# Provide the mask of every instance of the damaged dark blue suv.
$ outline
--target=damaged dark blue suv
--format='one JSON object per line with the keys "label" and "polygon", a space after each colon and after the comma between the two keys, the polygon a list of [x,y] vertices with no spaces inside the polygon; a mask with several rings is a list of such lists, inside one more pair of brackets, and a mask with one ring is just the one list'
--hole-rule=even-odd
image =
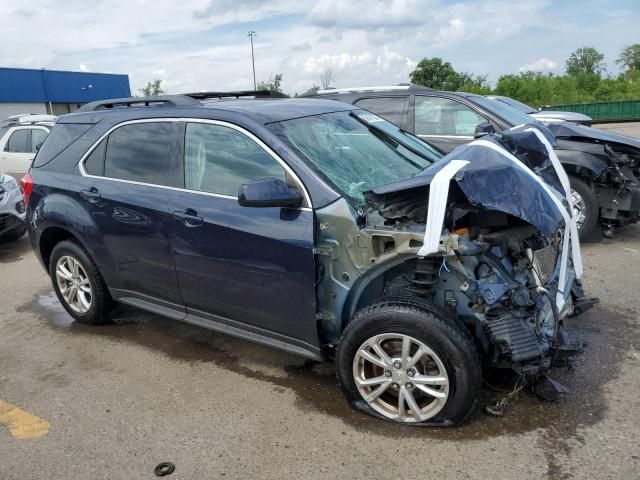
{"label": "damaged dark blue suv", "polygon": [[27,219],[32,246],[51,278],[61,304],[77,321],[95,324],[107,321],[114,300],[172,318],[283,349],[316,360],[334,358],[341,387],[353,406],[383,419],[412,424],[457,425],[469,416],[477,402],[484,365],[513,369],[530,382],[542,375],[565,345],[562,331],[567,318],[590,306],[580,288],[581,261],[576,229],[567,197],[570,191],[563,171],[549,153],[548,141],[532,128],[482,138],[443,157],[412,135],[357,107],[332,101],[284,99],[210,100],[203,95],[126,99],[89,104],[76,113],[60,117],[21,184],[28,207]]}

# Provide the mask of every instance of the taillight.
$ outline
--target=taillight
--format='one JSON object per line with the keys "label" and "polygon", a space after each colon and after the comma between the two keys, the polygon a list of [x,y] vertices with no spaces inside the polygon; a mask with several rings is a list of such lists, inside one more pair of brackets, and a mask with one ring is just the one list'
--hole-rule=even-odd
{"label": "taillight", "polygon": [[19,181],[21,191],[26,205],[28,206],[31,193],[32,193],[33,185],[32,177],[28,173]]}

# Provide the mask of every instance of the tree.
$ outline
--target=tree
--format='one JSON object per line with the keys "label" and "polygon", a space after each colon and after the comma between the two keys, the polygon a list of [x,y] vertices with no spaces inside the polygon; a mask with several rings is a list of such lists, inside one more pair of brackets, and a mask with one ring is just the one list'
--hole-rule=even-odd
{"label": "tree", "polygon": [[619,57],[616,61],[617,64],[622,66],[628,70],[640,71],[640,44],[634,44],[624,48],[621,53]]}
{"label": "tree", "polygon": [[322,89],[326,89],[331,87],[331,85],[335,79],[334,78],[334,73],[332,68],[328,67],[321,73],[320,80],[322,88]]}
{"label": "tree", "polygon": [[257,86],[257,91],[273,91],[282,92],[281,84],[283,76],[280,72],[279,74],[271,75],[267,81],[260,81]]}
{"label": "tree", "polygon": [[160,79],[156,79],[152,82],[147,82],[145,86],[138,90],[145,96],[155,96],[160,95],[165,93],[160,84],[164,81]]}
{"label": "tree", "polygon": [[411,83],[424,86],[435,89],[448,90],[457,90],[462,84],[464,79],[460,75],[449,62],[445,62],[438,56],[433,58],[425,58],[421,60],[410,74]]}
{"label": "tree", "polygon": [[591,75],[600,77],[602,73],[606,70],[606,65],[604,62],[604,55],[592,47],[582,47],[573,52],[566,61],[566,74],[572,76],[587,75]]}
{"label": "tree", "polygon": [[313,84],[311,88],[304,93],[306,94],[316,94],[321,89],[319,85]]}
{"label": "tree", "polygon": [[482,75],[476,76],[472,74],[464,72],[457,72],[449,62],[444,62],[441,58],[435,57],[430,59],[426,58],[422,59],[417,65],[415,70],[410,73],[410,77],[411,83],[441,90],[460,91],[462,90],[480,94],[488,94],[492,91],[487,81],[487,77]]}

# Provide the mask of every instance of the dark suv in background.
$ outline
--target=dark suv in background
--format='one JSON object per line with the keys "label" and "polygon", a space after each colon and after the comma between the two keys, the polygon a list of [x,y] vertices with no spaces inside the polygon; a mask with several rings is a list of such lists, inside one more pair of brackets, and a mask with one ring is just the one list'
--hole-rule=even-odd
{"label": "dark suv in background", "polygon": [[[185,96],[124,99],[90,104],[58,120],[22,182],[31,244],[49,275],[60,302],[77,321],[95,324],[107,321],[114,300],[178,320],[262,343],[316,360],[334,357],[341,388],[354,407],[384,419],[413,424],[454,425],[467,419],[478,400],[483,364],[513,370],[526,382],[537,382],[561,352],[569,351],[562,335],[565,319],[589,308],[579,282],[582,269],[566,179],[545,154],[524,156],[530,147],[546,152],[536,133],[484,137],[482,146],[469,146],[453,158],[444,158],[420,140],[379,117],[351,105],[324,100],[279,99],[217,100],[200,93],[196,98]],[[545,171],[545,181],[528,167]]]}
{"label": "dark suv in background", "polygon": [[547,128],[556,138],[555,152],[570,178],[576,220],[582,239],[600,225],[606,233],[611,233],[614,228],[638,221],[640,217],[640,140],[566,122],[551,122],[543,125],[534,118],[498,99],[469,93],[440,91],[418,86],[383,86],[324,90],[306,97],[331,99],[355,105],[379,115],[409,132],[413,133],[445,153],[474,140],[476,129],[480,124],[498,132],[522,125],[534,125],[541,129]]}

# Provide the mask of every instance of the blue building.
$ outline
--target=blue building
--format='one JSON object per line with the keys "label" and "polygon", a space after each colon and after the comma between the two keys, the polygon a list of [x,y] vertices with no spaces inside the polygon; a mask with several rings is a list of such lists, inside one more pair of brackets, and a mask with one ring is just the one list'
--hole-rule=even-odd
{"label": "blue building", "polygon": [[10,116],[24,113],[60,115],[74,111],[84,103],[111,98],[127,97],[131,95],[128,75],[36,69],[8,68],[0,68],[0,121]]}

